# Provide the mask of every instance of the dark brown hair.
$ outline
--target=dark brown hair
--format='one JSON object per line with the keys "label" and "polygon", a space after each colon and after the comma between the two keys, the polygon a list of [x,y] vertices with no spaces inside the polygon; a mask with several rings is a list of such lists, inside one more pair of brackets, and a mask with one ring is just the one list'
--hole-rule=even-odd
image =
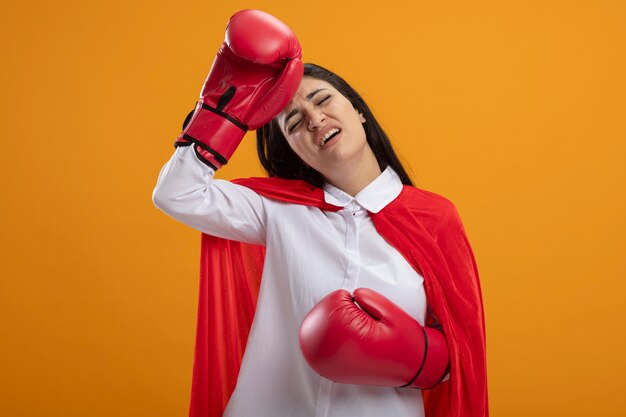
{"label": "dark brown hair", "polygon": [[[361,96],[343,79],[329,70],[315,64],[307,63],[304,67],[304,75],[325,81],[330,84],[349,100],[355,109],[363,115],[366,121],[364,125],[367,141],[377,160],[381,171],[391,166],[399,176],[404,185],[414,185],[399,160],[386,134]],[[276,117],[256,131],[257,139],[257,152],[262,165],[270,177],[279,177],[289,179],[300,179],[321,188],[325,182],[321,174],[303,162],[299,156],[291,149],[280,128]]]}

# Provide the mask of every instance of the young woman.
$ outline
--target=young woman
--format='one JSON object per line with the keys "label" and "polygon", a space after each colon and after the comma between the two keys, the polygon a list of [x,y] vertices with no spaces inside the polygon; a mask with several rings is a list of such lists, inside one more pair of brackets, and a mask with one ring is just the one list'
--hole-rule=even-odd
{"label": "young woman", "polygon": [[[230,20],[225,41],[216,58],[197,105],[178,140],[176,152],[161,171],[153,196],[155,205],[178,220],[203,232],[200,298],[191,408],[191,416],[424,416],[487,416],[484,320],[478,275],[471,250],[454,204],[443,197],[411,186],[411,181],[398,160],[389,141],[363,99],[342,78],[314,64],[301,65],[298,40],[285,25],[265,13],[249,10],[235,14]],[[232,155],[247,129],[257,129],[258,155],[270,178],[227,181],[213,179],[214,174]],[[430,390],[426,407],[422,395]]]}

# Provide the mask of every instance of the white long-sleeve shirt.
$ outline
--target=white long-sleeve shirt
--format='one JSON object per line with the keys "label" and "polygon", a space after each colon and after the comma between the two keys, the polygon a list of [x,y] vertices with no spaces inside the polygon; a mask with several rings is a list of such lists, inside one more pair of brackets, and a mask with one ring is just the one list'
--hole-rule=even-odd
{"label": "white long-sleeve shirt", "polygon": [[320,376],[308,366],[300,352],[298,338],[300,324],[310,309],[328,293],[341,288],[351,291],[359,287],[371,288],[386,296],[424,325],[427,307],[422,276],[411,267],[401,254],[378,234],[366,211],[377,213],[400,194],[402,183],[394,170],[388,168],[354,197],[329,184],[324,187],[325,202],[344,208],[336,212],[268,199],[245,187],[213,178],[214,171],[198,160],[191,146],[177,149],[161,171],[153,196],[155,205],[172,217],[205,233],[233,240],[266,245],[266,256],[257,306],[236,386],[223,416],[230,417],[337,417],[424,416],[421,390],[335,383]]}

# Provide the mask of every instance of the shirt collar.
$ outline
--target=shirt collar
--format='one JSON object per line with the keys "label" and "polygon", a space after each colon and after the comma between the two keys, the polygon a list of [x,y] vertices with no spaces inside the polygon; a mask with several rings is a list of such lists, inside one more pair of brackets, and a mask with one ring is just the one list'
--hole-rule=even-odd
{"label": "shirt collar", "polygon": [[337,206],[344,207],[354,200],[361,206],[371,213],[377,213],[396,198],[402,190],[403,185],[397,173],[389,165],[382,173],[358,193],[353,197],[333,185],[326,183],[324,187],[324,196],[327,203]]}

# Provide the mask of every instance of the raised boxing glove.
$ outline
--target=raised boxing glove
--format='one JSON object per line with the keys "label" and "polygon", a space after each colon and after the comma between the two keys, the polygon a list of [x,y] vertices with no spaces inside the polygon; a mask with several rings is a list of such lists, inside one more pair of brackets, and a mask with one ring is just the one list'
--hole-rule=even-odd
{"label": "raised boxing glove", "polygon": [[303,75],[303,65],[301,59],[301,47],[295,35],[283,22],[264,12],[256,10],[243,10],[232,16],[227,26],[225,40],[219,50],[208,75],[194,111],[176,142],[174,146],[189,146],[193,144],[199,158],[214,169],[221,167],[230,158],[248,130],[257,128],[269,122],[286,106],[297,90]]}
{"label": "raised boxing glove", "polygon": [[311,367],[323,377],[341,383],[420,388],[425,389],[433,387],[442,381],[448,370],[449,358],[447,346],[443,333],[433,328],[423,327],[412,317],[402,309],[384,296],[370,289],[361,288],[354,291],[354,297],[347,290],[337,290],[324,297],[305,317],[300,330],[300,346],[304,357]]}

